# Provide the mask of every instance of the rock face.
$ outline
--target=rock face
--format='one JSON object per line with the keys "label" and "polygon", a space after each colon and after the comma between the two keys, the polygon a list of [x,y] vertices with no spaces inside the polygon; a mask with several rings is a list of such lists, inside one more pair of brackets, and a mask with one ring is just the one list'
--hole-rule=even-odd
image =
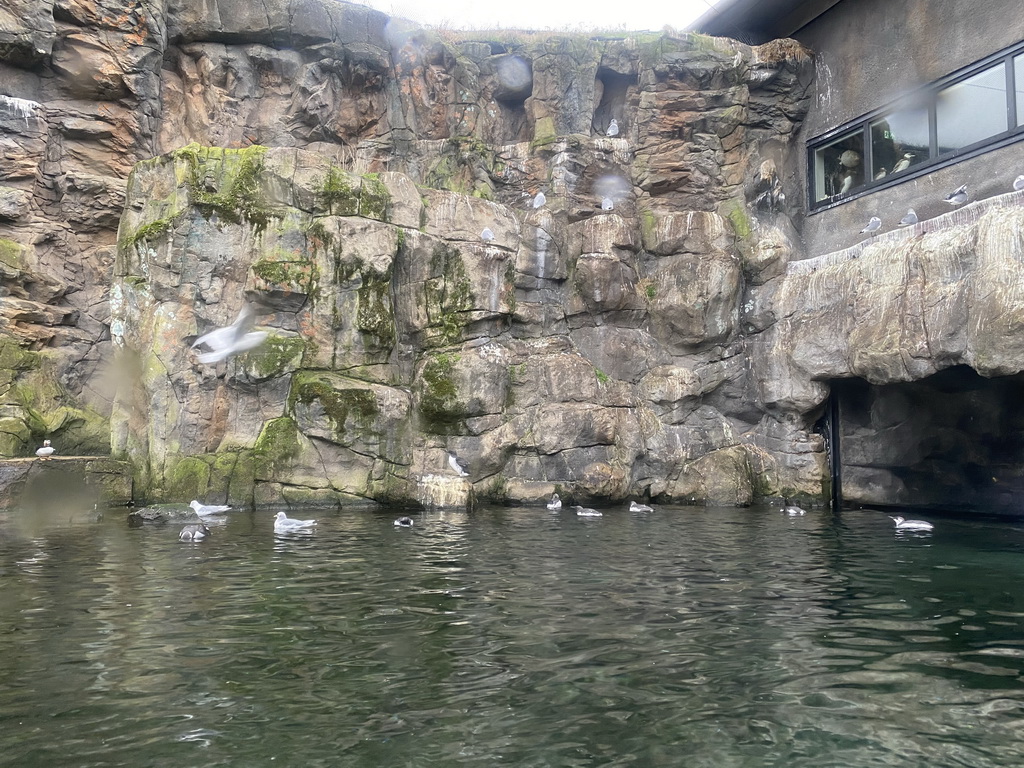
{"label": "rock face", "polygon": [[[555,492],[586,503],[645,496],[661,500],[744,504],[763,494],[819,499],[828,488],[823,442],[814,430],[831,379],[861,376],[874,383],[911,380],[959,363],[991,376],[1024,369],[1014,322],[1024,304],[1004,280],[1020,258],[1014,195],[982,213],[963,212],[919,239],[879,239],[856,259],[841,255],[801,261],[798,231],[801,187],[792,136],[804,113],[811,65],[807,52],[788,40],[757,47],[695,35],[625,35],[619,38],[509,35],[503,41],[432,33],[360,6],[325,0],[122,3],[55,0],[0,20],[0,70],[13,87],[0,100],[0,358],[0,454],[27,455],[46,436],[63,452],[111,450],[135,466],[136,495],[145,501],[223,499],[235,504],[338,503],[357,498],[444,504],[443,498],[540,501]],[[200,365],[188,345],[196,335],[231,322],[247,300],[256,306],[266,345],[215,365]],[[448,449],[470,462],[466,483],[449,470]]]}

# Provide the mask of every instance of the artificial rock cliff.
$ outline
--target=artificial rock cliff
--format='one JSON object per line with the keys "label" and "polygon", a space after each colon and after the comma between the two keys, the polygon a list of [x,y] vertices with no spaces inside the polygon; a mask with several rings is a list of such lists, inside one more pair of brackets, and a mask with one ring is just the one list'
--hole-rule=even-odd
{"label": "artificial rock cliff", "polygon": [[[921,273],[887,270],[870,303],[847,265],[801,272],[798,227],[802,204],[793,134],[804,112],[812,60],[789,40],[756,47],[689,34],[643,33],[618,37],[436,34],[353,4],[323,0],[111,2],[55,0],[0,18],[0,70],[11,87],[0,99],[0,315],[5,371],[0,392],[0,454],[25,455],[45,434],[59,446],[129,458],[136,469],[136,496],[149,500],[223,499],[236,503],[339,503],[356,499],[415,501],[447,470],[446,449],[468,459],[477,498],[537,501],[554,491],[597,502],[641,495],[661,500],[744,504],[763,494],[821,499],[829,483],[822,440],[814,431],[831,377],[868,375],[854,344],[875,350],[893,335],[893,317],[876,306],[905,297]],[[258,308],[267,345],[214,366],[199,365],[188,345],[195,335],[230,322],[247,299]],[[909,370],[878,354],[873,359],[897,380]],[[958,233],[974,250],[984,238]],[[946,253],[940,232],[929,252]],[[833,278],[848,288],[832,297]],[[621,132],[605,135],[613,117]]]}

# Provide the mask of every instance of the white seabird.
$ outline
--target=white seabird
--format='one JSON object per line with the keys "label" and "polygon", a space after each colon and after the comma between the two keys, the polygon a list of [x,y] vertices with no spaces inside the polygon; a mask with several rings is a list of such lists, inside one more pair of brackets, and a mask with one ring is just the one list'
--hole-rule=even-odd
{"label": "white seabird", "polygon": [[955,207],[967,203],[969,196],[966,183],[956,190],[945,197],[944,201]]}
{"label": "white seabird", "polygon": [[905,153],[901,159],[896,164],[893,169],[894,174],[907,169],[910,165],[915,156],[913,153]]}
{"label": "white seabird", "polygon": [[1024,190],[1024,175],[1020,175],[1013,181],[1013,190],[1018,191]]}
{"label": "white seabird", "polygon": [[557,493],[553,493],[549,501],[547,502],[546,507],[547,509],[552,511],[561,509],[562,503],[558,494]]}
{"label": "white seabird", "polygon": [[894,521],[896,530],[905,530],[930,531],[934,529],[934,525],[926,521],[920,520],[907,520],[900,516],[890,517]]}
{"label": "white seabird", "polygon": [[612,118],[609,123],[606,133],[607,136],[612,137],[619,135],[619,127],[616,119]]}
{"label": "white seabird", "polygon": [[257,347],[266,341],[270,333],[263,331],[250,331],[255,322],[255,310],[247,302],[242,308],[235,320],[231,325],[215,329],[197,338],[190,347],[194,349],[204,345],[211,351],[196,354],[197,361],[203,364],[214,364],[229,357]]}
{"label": "white seabird", "polygon": [[860,232],[862,234],[870,234],[878,231],[881,227],[882,223],[879,217],[875,216],[870,219],[868,223]]}
{"label": "white seabird", "polygon": [[275,515],[274,529],[275,533],[287,533],[307,530],[316,525],[317,520],[303,520],[288,518],[284,512],[280,511]]}
{"label": "white seabird", "polygon": [[545,194],[540,190],[534,198],[532,205],[535,210],[543,206],[546,202],[546,198]]}
{"label": "white seabird", "polygon": [[629,512],[652,512],[655,510],[651,506],[642,504],[638,504],[637,502],[631,500],[629,508]]}
{"label": "white seabird", "polygon": [[485,227],[482,231],[480,236],[483,241],[487,242],[491,242],[495,240],[495,236],[493,232],[489,227]]}
{"label": "white seabird", "polygon": [[610,211],[614,209],[614,201],[609,197],[603,197],[601,205],[601,209],[605,211]]}
{"label": "white seabird", "polygon": [[36,450],[36,456],[42,459],[47,459],[55,453],[55,449],[51,445],[51,441],[47,439],[43,441],[43,446]]}
{"label": "white seabird", "polygon": [[209,505],[203,504],[197,500],[192,500],[189,505],[194,510],[198,516],[203,517],[222,513],[231,509],[231,507],[227,505]]}
{"label": "white seabird", "polygon": [[917,224],[919,220],[917,215],[913,208],[909,208],[907,213],[899,223],[897,226],[904,227]]}
{"label": "white seabird", "polygon": [[578,516],[589,517],[599,517],[603,516],[601,512],[597,510],[577,505],[574,507]]}

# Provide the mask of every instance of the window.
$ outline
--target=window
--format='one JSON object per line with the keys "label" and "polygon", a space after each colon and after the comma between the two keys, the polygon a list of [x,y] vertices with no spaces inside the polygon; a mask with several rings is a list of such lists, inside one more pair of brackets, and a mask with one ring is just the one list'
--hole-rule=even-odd
{"label": "window", "polygon": [[1007,130],[1007,106],[1005,65],[1000,64],[939,91],[937,95],[936,105],[938,152],[942,153],[968,146]]}
{"label": "window", "polygon": [[834,204],[863,192],[890,185],[925,168],[984,151],[1024,138],[1024,46],[1024,41],[922,89],[897,106],[875,112],[808,143],[808,158],[811,208],[818,208]]}

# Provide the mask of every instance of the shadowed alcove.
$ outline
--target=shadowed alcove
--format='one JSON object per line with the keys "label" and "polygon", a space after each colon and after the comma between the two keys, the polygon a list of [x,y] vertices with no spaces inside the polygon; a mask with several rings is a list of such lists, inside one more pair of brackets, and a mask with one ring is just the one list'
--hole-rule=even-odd
{"label": "shadowed alcove", "polygon": [[1019,513],[1024,496],[1024,374],[986,379],[967,366],[956,366],[916,382],[873,385],[860,378],[832,381],[832,394],[839,400],[840,446],[843,499],[848,504],[893,505],[1002,514]]}

